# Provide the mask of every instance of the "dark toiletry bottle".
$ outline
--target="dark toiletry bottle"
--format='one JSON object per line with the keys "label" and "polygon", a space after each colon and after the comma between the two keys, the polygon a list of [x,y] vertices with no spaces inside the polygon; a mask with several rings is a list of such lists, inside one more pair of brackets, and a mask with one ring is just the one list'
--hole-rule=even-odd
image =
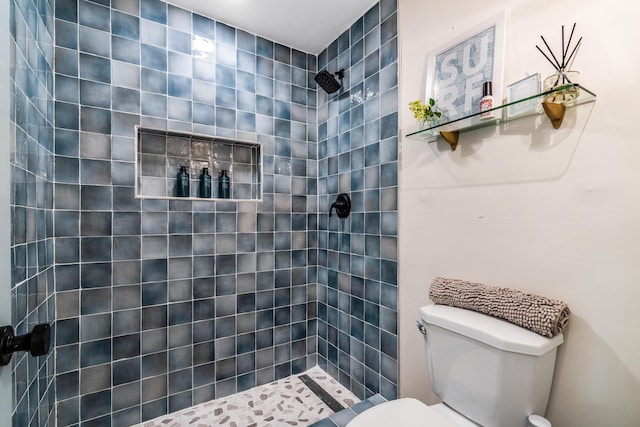
{"label": "dark toiletry bottle", "polygon": [[492,82],[488,81],[483,83],[483,97],[480,102],[480,113],[481,111],[480,118],[482,120],[489,119],[494,117],[493,111],[487,111],[493,108],[493,102],[494,100],[492,94]]}
{"label": "dark toiletry bottle", "polygon": [[219,178],[219,198],[230,198],[230,179],[228,175],[228,171],[226,170],[222,170],[222,171]]}
{"label": "dark toiletry bottle", "polygon": [[211,176],[209,175],[208,168],[203,168],[202,173],[200,176],[200,189],[199,187],[200,192],[199,196],[202,198],[211,198]]}
{"label": "dark toiletry bottle", "polygon": [[181,166],[180,171],[177,175],[177,197],[190,197],[189,183],[190,185],[189,178],[189,174],[188,174],[185,166]]}

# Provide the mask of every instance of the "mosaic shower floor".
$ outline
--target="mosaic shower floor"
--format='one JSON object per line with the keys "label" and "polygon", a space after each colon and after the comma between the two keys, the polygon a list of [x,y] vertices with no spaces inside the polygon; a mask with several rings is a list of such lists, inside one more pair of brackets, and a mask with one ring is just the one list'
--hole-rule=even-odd
{"label": "mosaic shower floor", "polygon": [[[307,426],[335,413],[301,381],[296,374],[289,377],[242,392],[201,404],[139,424],[135,427],[167,427],[190,426],[196,427],[215,426],[238,427],[262,427]],[[304,372],[335,399],[345,407],[350,407],[359,402],[359,399],[320,368],[316,367]]]}

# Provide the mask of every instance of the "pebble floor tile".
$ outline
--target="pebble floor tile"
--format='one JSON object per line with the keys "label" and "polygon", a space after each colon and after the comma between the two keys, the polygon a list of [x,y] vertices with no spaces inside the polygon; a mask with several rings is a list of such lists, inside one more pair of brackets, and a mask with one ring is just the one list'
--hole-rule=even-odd
{"label": "pebble floor tile", "polygon": [[[267,427],[308,426],[335,413],[317,397],[295,374],[286,378],[226,397],[207,402],[139,424],[134,427],[168,427],[189,426],[198,427],[213,426],[236,427]],[[359,402],[359,399],[320,368],[315,367],[303,373],[310,377],[345,407],[350,407]]]}

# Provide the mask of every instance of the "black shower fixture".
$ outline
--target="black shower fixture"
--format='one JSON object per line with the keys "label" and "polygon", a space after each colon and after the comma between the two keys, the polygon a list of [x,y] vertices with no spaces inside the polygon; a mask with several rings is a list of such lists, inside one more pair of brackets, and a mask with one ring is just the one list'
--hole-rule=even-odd
{"label": "black shower fixture", "polygon": [[336,92],[341,88],[341,85],[334,76],[335,74],[341,82],[344,77],[344,69],[341,69],[337,72],[332,74],[325,70],[322,71],[317,74],[314,79],[323,90],[330,94]]}
{"label": "black shower fixture", "polygon": [[345,193],[340,193],[337,197],[334,203],[331,204],[329,213],[329,217],[332,217],[332,212],[335,208],[336,213],[339,218],[347,218],[351,211],[351,201],[349,195]]}

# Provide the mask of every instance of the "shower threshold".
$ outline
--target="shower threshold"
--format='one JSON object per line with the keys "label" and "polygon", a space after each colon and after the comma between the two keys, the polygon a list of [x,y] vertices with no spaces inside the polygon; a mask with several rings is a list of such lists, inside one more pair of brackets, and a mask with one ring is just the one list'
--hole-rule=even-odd
{"label": "shower threshold", "polygon": [[343,407],[350,407],[359,402],[359,399],[319,367],[314,367],[308,371],[228,396],[210,401],[144,422],[134,427],[215,426],[240,427],[256,427],[307,426],[332,415]]}

